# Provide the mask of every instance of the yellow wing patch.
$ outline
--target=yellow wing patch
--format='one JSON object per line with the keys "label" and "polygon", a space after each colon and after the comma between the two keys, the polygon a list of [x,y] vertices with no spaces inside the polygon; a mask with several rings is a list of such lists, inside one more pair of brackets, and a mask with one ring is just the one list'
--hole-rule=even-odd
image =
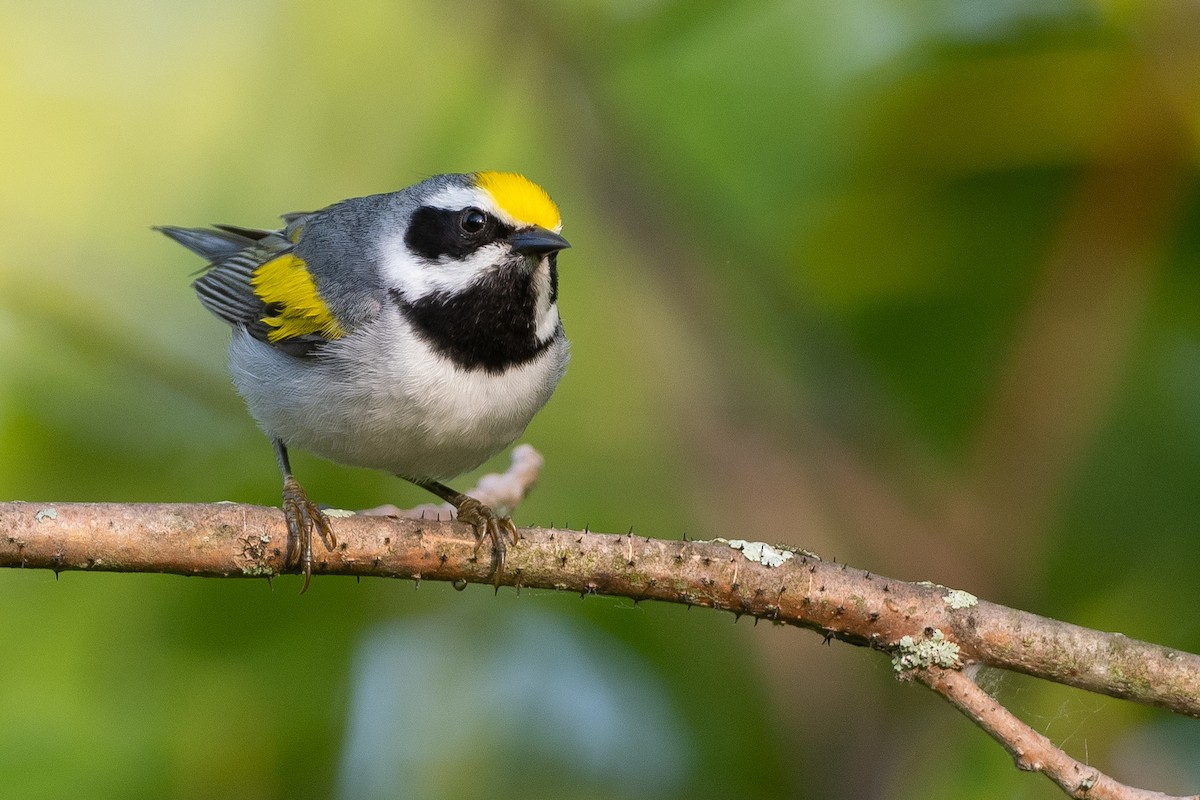
{"label": "yellow wing patch", "polygon": [[486,171],[475,173],[475,179],[478,186],[490,194],[500,208],[518,222],[535,225],[557,231],[561,226],[560,212],[545,190],[520,174],[505,172]]}
{"label": "yellow wing patch", "polygon": [[267,334],[270,342],[317,333],[332,340],[344,335],[343,329],[318,293],[315,283],[303,260],[290,252],[265,262],[256,269],[250,282],[256,294],[265,304],[277,306],[280,310],[276,316],[263,317],[262,322],[274,329]]}

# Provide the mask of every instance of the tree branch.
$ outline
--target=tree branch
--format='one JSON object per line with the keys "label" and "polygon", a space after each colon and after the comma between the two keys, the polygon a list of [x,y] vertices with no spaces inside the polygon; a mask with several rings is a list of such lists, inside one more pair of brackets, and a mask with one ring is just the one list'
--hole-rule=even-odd
{"label": "tree branch", "polygon": [[1071,797],[1089,800],[1172,800],[1169,795],[1128,786],[1069,756],[1047,738],[1024,723],[976,684],[967,670],[955,670],[936,667],[919,672],[917,679],[941,695],[999,742],[1013,757],[1019,769],[1043,773]]}
{"label": "tree branch", "polygon": [[[1200,718],[1200,656],[1093,630],[979,600],[967,593],[932,584],[900,581],[822,559],[811,553],[738,540],[680,541],[550,528],[525,528],[519,545],[510,548],[501,584],[699,605],[814,630],[825,636],[889,653],[899,677],[917,679],[939,692],[1012,751],[1023,768],[1040,770],[1075,797],[1165,797],[1161,795],[1120,793],[1127,788],[1074,761],[1007,712],[960,671],[963,666],[981,664],[1010,670]],[[0,502],[0,567],[163,573],[217,577],[272,577],[283,573],[287,528],[278,509],[238,504],[140,504]],[[476,558],[473,529],[454,521],[353,515],[332,520],[339,543],[336,552],[319,554],[314,573],[491,583],[492,560]],[[476,492],[497,505],[514,505],[536,478],[539,455],[518,450],[508,480],[492,480]]]}

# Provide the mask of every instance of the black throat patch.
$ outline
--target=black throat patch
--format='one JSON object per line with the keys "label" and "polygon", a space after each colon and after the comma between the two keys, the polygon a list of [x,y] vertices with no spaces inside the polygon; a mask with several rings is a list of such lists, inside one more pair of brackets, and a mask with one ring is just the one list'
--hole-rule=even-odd
{"label": "black throat patch", "polygon": [[[398,290],[392,289],[391,296],[422,338],[439,353],[465,370],[483,370],[495,374],[531,361],[544,351],[560,335],[557,331],[544,341],[536,338],[536,298],[532,275],[525,270],[515,266],[501,268],[486,275],[465,290],[454,292],[438,291],[412,302]],[[549,266],[552,288],[556,283],[556,265],[552,255]]]}

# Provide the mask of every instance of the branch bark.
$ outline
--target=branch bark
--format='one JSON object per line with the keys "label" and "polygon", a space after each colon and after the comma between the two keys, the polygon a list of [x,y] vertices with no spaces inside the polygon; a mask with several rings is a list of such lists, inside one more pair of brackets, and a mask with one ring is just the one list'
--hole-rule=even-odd
{"label": "branch bark", "polygon": [[1071,757],[1053,744],[1047,737],[1028,726],[978,686],[966,671],[935,667],[920,672],[917,679],[941,695],[999,742],[1012,756],[1019,769],[1042,773],[1056,784],[1069,796],[1083,800],[1172,800],[1169,795],[1121,784],[1098,770]]}
{"label": "branch bark", "polygon": [[[1200,656],[1062,622],[977,599],[967,593],[932,584],[900,581],[820,558],[814,554],[740,540],[682,541],[551,528],[524,528],[520,544],[509,549],[501,584],[697,605],[809,629],[828,637],[890,653],[899,677],[917,679],[936,690],[1005,745],[1023,768],[1040,770],[1074,796],[1114,798],[1166,797],[1124,787],[1091,768],[1084,768],[1013,717],[969,679],[961,667],[978,664],[1006,669],[1200,718]],[[119,572],[152,572],[214,577],[275,577],[283,572],[287,532],[279,509],[237,504],[149,504],[0,502],[0,567]],[[315,574],[491,583],[492,560],[475,556],[473,529],[456,521],[356,515],[332,519],[339,545],[334,553],[320,553]],[[520,491],[496,483],[513,504],[536,475],[536,467]]]}

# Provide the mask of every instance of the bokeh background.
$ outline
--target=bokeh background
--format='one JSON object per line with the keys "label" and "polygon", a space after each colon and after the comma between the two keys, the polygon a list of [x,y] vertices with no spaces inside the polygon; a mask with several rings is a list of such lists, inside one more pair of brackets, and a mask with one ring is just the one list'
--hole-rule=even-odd
{"label": "bokeh background", "polygon": [[[225,329],[198,305],[187,286],[197,260],[148,228],[161,223],[271,225],[277,214],[407,185],[436,172],[504,169],[525,172],[555,195],[573,248],[561,257],[562,306],[575,357],[561,389],[524,436],[548,458],[543,480],[517,519],[671,538],[725,536],[786,542],[886,575],[963,587],[999,603],[1200,652],[1200,11],[1194,2],[869,0],[496,2],[7,0],[0,5],[0,495],[31,501],[280,501],[274,459],[224,374]],[[595,597],[322,578],[301,598],[298,582],[7,571],[0,575],[0,796],[13,797],[1058,798],[934,695],[894,681],[886,657],[726,614]],[[1026,679],[992,676],[996,695],[1068,751],[1127,782],[1178,793],[1200,791],[1200,723]],[[297,474],[318,500],[349,509],[429,500],[403,481],[295,455]]]}

